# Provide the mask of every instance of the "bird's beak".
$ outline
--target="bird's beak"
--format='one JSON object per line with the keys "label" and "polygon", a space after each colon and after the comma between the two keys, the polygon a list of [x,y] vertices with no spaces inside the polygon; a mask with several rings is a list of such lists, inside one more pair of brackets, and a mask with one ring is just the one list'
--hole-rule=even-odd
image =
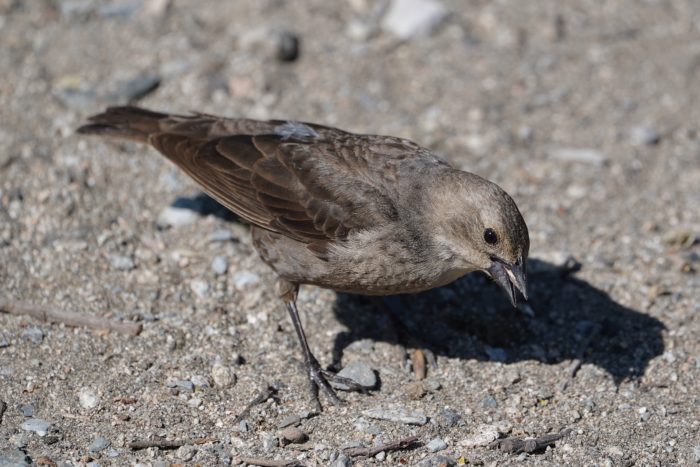
{"label": "bird's beak", "polygon": [[527,301],[526,272],[523,261],[520,258],[514,265],[496,257],[492,257],[492,266],[487,270],[490,275],[507,294],[514,308],[517,303],[515,290],[517,289]]}

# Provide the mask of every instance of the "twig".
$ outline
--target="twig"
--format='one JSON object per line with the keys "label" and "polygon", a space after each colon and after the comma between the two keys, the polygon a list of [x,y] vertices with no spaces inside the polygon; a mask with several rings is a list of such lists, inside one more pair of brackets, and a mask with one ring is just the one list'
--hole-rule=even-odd
{"label": "twig", "polygon": [[243,463],[256,466],[263,467],[290,467],[299,465],[299,462],[295,460],[272,460],[260,458],[246,457],[241,457],[240,459]]}
{"label": "twig", "polygon": [[346,448],[343,452],[350,457],[364,456],[371,457],[383,451],[390,451],[408,449],[419,440],[417,437],[408,437],[402,439],[385,443],[377,446],[367,447]]}
{"label": "twig", "polygon": [[544,449],[548,446],[568,435],[571,431],[571,429],[567,429],[557,434],[546,435],[536,438],[522,438],[512,437],[494,441],[489,446],[490,448],[495,449],[497,448],[508,453],[514,454],[527,453],[533,453]]}
{"label": "twig", "polygon": [[277,394],[277,389],[270,385],[269,385],[259,393],[245,408],[238,416],[234,419],[233,424],[237,424],[245,418],[253,407],[264,402],[269,398]]}
{"label": "twig", "polygon": [[138,323],[124,322],[118,322],[87,314],[78,312],[53,310],[28,303],[16,302],[0,302],[0,312],[3,312],[14,315],[26,315],[46,322],[61,323],[71,326],[111,331],[136,336],[142,331],[142,325]]}
{"label": "twig", "polygon": [[0,400],[0,424],[2,424],[3,419],[5,412],[7,408],[7,404],[2,400]]}
{"label": "twig", "polygon": [[170,440],[160,439],[137,441],[132,442],[128,445],[130,449],[135,450],[148,449],[146,448],[156,447],[160,449],[175,449],[185,445],[200,445],[202,444],[218,442],[218,439],[214,438],[196,438],[194,439]]}

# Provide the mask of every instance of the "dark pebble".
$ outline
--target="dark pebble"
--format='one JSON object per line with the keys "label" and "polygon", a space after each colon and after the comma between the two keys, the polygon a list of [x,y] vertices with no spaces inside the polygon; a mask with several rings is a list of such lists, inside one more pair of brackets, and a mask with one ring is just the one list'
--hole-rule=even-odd
{"label": "dark pebble", "polygon": [[278,40],[277,57],[280,61],[287,62],[292,62],[298,59],[300,52],[300,40],[297,35],[288,31],[280,33]]}

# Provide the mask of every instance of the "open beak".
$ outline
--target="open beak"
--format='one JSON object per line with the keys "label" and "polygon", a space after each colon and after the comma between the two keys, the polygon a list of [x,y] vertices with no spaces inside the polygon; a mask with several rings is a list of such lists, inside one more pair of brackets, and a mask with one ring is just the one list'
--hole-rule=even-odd
{"label": "open beak", "polygon": [[511,264],[497,257],[492,257],[492,266],[487,270],[490,275],[507,294],[514,308],[517,304],[516,295],[516,289],[522,294],[525,300],[527,300],[526,275],[523,259],[519,259],[515,264]]}

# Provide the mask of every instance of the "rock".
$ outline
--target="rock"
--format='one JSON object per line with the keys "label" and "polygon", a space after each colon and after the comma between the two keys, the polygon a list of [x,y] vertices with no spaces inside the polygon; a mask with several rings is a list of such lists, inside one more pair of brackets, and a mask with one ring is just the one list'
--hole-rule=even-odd
{"label": "rock", "polygon": [[280,430],[281,429],[294,425],[301,423],[301,417],[298,415],[291,415],[286,417],[279,422],[277,426]]}
{"label": "rock", "polygon": [[343,453],[339,453],[331,463],[328,467],[350,467],[354,464],[353,463],[350,458],[349,458]]}
{"label": "rock", "polygon": [[379,462],[384,461],[386,457],[386,453],[385,451],[381,451],[374,456]]}
{"label": "rock", "polygon": [[179,447],[175,453],[177,458],[186,462],[191,461],[197,453],[197,448],[191,445],[184,445]]}
{"label": "rock", "polygon": [[260,280],[260,276],[256,273],[248,271],[237,271],[233,276],[233,281],[235,288],[240,290],[245,289],[258,284]]}
{"label": "rock", "polygon": [[211,266],[214,273],[218,275],[222,275],[226,273],[228,269],[228,263],[226,259],[222,256],[216,256],[212,261]]}
{"label": "rock", "polygon": [[188,406],[195,408],[197,408],[201,406],[203,402],[201,398],[195,397],[194,397],[187,401]]}
{"label": "rock", "polygon": [[202,298],[206,297],[208,294],[210,286],[206,281],[199,279],[193,279],[190,283],[190,287],[191,289],[197,297]]}
{"label": "rock", "polygon": [[428,457],[415,464],[415,467],[452,467],[458,465],[452,458],[445,456],[441,455],[437,455]]}
{"label": "rock", "polygon": [[263,449],[266,453],[271,451],[278,446],[278,441],[276,437],[271,433],[265,432],[260,433],[263,446]]}
{"label": "rock", "polygon": [[475,434],[464,439],[460,444],[468,448],[481,447],[486,446],[497,439],[502,435],[507,434],[513,428],[506,422],[497,423],[497,422],[493,424],[485,424],[478,426]]}
{"label": "rock", "polygon": [[193,376],[192,376],[190,380],[194,385],[196,389],[201,389],[211,387],[211,382],[209,378],[205,376],[197,375]]}
{"label": "rock", "polygon": [[693,449],[693,459],[695,463],[700,464],[700,445],[696,445]]}
{"label": "rock", "polygon": [[116,269],[126,271],[131,270],[135,268],[135,264],[132,258],[127,256],[119,255],[109,255],[109,260],[112,267]]}
{"label": "rock", "polygon": [[567,162],[577,162],[584,163],[596,166],[603,166],[607,160],[606,156],[600,152],[594,149],[584,148],[557,148],[549,151],[550,157],[559,160]]}
{"label": "rock", "polygon": [[13,446],[21,449],[26,447],[29,442],[29,437],[27,433],[17,433],[11,436],[10,436],[9,440]]}
{"label": "rock", "polygon": [[23,339],[24,338],[32,342],[33,343],[38,345],[42,343],[44,337],[44,333],[40,328],[36,327],[29,327],[24,330],[21,335]]}
{"label": "rock", "polygon": [[445,408],[436,415],[434,419],[438,426],[445,428],[449,428],[454,426],[458,424],[461,418],[458,412],[453,409],[449,408]]}
{"label": "rock", "polygon": [[168,206],[160,212],[157,221],[157,226],[161,228],[178,227],[194,223],[199,217],[198,213],[190,209],[170,206]]}
{"label": "rock", "polygon": [[10,346],[10,345],[9,341],[5,338],[4,337],[0,337],[0,349],[5,348]]}
{"label": "rock", "polygon": [[436,31],[437,29],[449,15],[449,11],[445,8],[443,4],[436,0],[392,0],[382,20],[381,25],[384,30],[402,39],[408,39],[415,36],[430,34]]}
{"label": "rock", "polygon": [[104,18],[131,18],[141,7],[141,0],[120,0],[122,1],[111,2],[97,8],[97,13]]}
{"label": "rock", "polygon": [[247,420],[242,420],[239,422],[238,429],[241,432],[246,432],[250,431],[250,426]]}
{"label": "rock", "polygon": [[[366,389],[371,389],[375,387],[377,383],[377,378],[375,373],[369,365],[362,361],[354,361],[343,368],[338,374],[338,376],[350,379],[361,386]],[[334,388],[347,391],[351,388],[341,382],[332,382],[331,384]]]}
{"label": "rock", "polygon": [[448,446],[446,442],[440,438],[435,438],[428,442],[426,446],[426,447],[429,451],[433,453],[446,449]]}
{"label": "rock", "polygon": [[298,59],[300,52],[300,39],[294,32],[285,31],[279,34],[277,46],[277,59],[283,62],[292,62]]}
{"label": "rock", "polygon": [[35,411],[33,405],[29,404],[25,404],[27,405],[21,405],[19,408],[20,412],[24,417],[29,418],[33,417]]}
{"label": "rock", "polygon": [[88,447],[89,452],[94,453],[100,452],[110,446],[110,441],[103,437],[95,437]]}
{"label": "rock", "polygon": [[0,467],[28,467],[32,465],[32,461],[30,457],[23,451],[19,449],[10,449],[6,450],[0,451]]}
{"label": "rock", "polygon": [[79,402],[81,406],[85,409],[92,409],[96,407],[99,403],[99,398],[91,388],[84,387],[79,390],[78,395]]}
{"label": "rock", "polygon": [[167,384],[167,388],[176,389],[180,391],[190,393],[194,392],[195,386],[191,381],[187,380],[177,380],[171,382]]}
{"label": "rock", "polygon": [[624,451],[618,446],[607,446],[604,450],[605,453],[613,457],[623,457],[624,455]]}
{"label": "rock", "polygon": [[115,91],[106,96],[108,100],[120,103],[133,103],[141,99],[156,90],[159,86],[161,82],[160,76],[154,74],[144,73],[118,85]]}
{"label": "rock", "polygon": [[53,427],[52,423],[41,419],[33,418],[23,422],[20,426],[24,430],[33,432],[42,437],[46,436]]}
{"label": "rock", "polygon": [[644,125],[640,125],[632,128],[629,131],[628,137],[631,144],[638,146],[650,146],[657,145],[661,140],[661,134],[652,127]]}
{"label": "rock", "polygon": [[481,404],[483,407],[488,408],[497,408],[498,406],[498,402],[493,395],[487,395],[482,399]]}
{"label": "rock", "polygon": [[377,419],[412,425],[423,425],[427,422],[427,418],[423,413],[416,411],[412,411],[404,407],[394,407],[388,409],[378,408],[366,410],[361,414],[369,418]]}
{"label": "rock", "polygon": [[286,446],[288,444],[298,444],[303,443],[308,440],[308,436],[300,429],[294,426],[290,426],[280,431],[280,442],[282,446]]}
{"label": "rock", "polygon": [[236,376],[229,367],[224,365],[220,363],[216,363],[212,366],[211,375],[214,382],[215,386],[222,388],[226,388],[231,386],[235,384],[236,380]]}
{"label": "rock", "polygon": [[230,241],[234,239],[233,233],[227,229],[218,229],[210,234],[208,238],[209,242],[226,242]]}

